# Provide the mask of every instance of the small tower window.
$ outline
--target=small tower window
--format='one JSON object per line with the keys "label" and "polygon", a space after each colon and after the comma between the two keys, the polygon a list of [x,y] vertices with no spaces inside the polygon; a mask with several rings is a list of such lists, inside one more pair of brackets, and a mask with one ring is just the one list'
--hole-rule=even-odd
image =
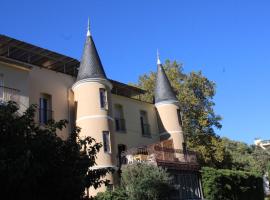
{"label": "small tower window", "polygon": [[106,90],[104,88],[100,88],[99,90],[100,94],[100,107],[104,109],[107,107],[107,103]]}
{"label": "small tower window", "polygon": [[103,142],[104,152],[109,153],[111,153],[110,139],[110,135],[109,131],[103,131]]}
{"label": "small tower window", "polygon": [[177,109],[177,113],[178,119],[180,125],[183,126],[182,115],[182,111],[181,113],[180,109]]}

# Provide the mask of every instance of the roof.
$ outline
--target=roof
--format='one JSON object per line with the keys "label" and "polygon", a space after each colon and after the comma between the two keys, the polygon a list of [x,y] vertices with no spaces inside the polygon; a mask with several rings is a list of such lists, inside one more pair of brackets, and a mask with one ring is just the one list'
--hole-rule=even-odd
{"label": "roof", "polygon": [[77,69],[79,65],[79,61],[75,59],[55,52],[33,45],[4,35],[0,35],[0,58],[5,58],[11,61],[17,61],[22,62],[28,64],[37,66],[60,72],[74,76],[77,74]]}
{"label": "roof", "polygon": [[[129,97],[131,98],[141,94],[145,94],[146,92],[145,90],[138,88],[134,86],[128,85],[114,80],[110,80],[109,78],[109,81],[113,84],[112,93],[117,95]],[[138,98],[136,99],[141,99],[139,98]]]}
{"label": "roof", "polygon": [[[80,62],[77,59],[60,54],[25,42],[0,34],[0,61],[2,61],[13,64],[18,64],[23,67],[27,67],[36,66],[44,68],[76,77],[78,72],[78,67],[80,66]],[[114,80],[109,80],[113,83],[113,88],[112,92],[122,96],[131,97],[145,93],[145,91],[139,88],[122,83]]]}
{"label": "roof", "polygon": [[155,94],[155,103],[158,103],[164,101],[178,101],[175,94],[173,90],[166,74],[163,68],[162,64],[158,64],[158,68],[156,81]]}
{"label": "roof", "polygon": [[77,77],[77,81],[90,78],[98,78],[107,79],[105,72],[100,59],[92,37],[89,32],[87,35],[85,43],[82,57],[80,65],[79,70]]}

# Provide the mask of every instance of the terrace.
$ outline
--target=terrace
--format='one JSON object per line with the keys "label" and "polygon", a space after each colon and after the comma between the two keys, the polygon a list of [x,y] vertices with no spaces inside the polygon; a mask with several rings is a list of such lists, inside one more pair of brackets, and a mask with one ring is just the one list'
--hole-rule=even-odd
{"label": "terrace", "polygon": [[196,153],[189,151],[184,151],[179,149],[175,149],[171,147],[166,145],[167,140],[166,142],[160,142],[155,144],[134,148],[133,148],[121,153],[121,160],[119,161],[119,165],[121,166],[136,163],[146,163],[164,167],[171,169],[182,170],[194,170],[196,171],[200,169],[197,159]]}

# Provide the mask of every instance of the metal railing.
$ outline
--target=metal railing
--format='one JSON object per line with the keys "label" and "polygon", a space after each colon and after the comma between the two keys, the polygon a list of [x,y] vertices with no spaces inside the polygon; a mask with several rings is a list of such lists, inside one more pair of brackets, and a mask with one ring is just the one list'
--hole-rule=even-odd
{"label": "metal railing", "polygon": [[142,147],[133,148],[128,150],[127,151],[122,153],[122,164],[130,164],[138,162],[156,163],[158,162],[179,163],[190,163],[197,164],[197,158],[196,153],[189,151],[184,151],[179,149],[175,149],[170,147],[165,147],[162,142],[159,143],[150,145]]}
{"label": "metal railing", "polygon": [[124,131],[126,131],[125,120],[126,119],[120,118],[115,118],[115,127],[116,131],[126,132]]}
{"label": "metal railing", "polygon": [[3,102],[13,101],[19,104],[20,97],[19,92],[20,94],[20,90],[13,88],[2,86],[0,86],[0,101]]}
{"label": "metal railing", "polygon": [[39,123],[42,124],[46,124],[48,121],[53,119],[53,112],[52,110],[39,108]]}

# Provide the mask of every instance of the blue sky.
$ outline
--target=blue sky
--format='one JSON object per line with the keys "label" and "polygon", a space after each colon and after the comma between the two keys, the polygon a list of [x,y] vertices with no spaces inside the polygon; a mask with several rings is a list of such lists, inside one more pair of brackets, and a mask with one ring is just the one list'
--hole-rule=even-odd
{"label": "blue sky", "polygon": [[205,76],[217,83],[217,93],[215,97],[216,106],[214,110],[223,117],[223,128],[217,134],[236,140],[252,143],[254,138],[270,139],[269,127],[270,123],[270,92],[269,88],[270,74],[270,1],[222,0],[125,0],[48,0],[44,1],[30,0],[1,0],[0,25],[0,33],[67,55],[80,59],[85,38],[88,15],[91,21],[91,31],[107,74],[110,78],[124,82],[136,82],[139,75],[156,69],[156,49],[159,48],[162,60],[169,58],[183,63],[185,72],[202,70]]}

